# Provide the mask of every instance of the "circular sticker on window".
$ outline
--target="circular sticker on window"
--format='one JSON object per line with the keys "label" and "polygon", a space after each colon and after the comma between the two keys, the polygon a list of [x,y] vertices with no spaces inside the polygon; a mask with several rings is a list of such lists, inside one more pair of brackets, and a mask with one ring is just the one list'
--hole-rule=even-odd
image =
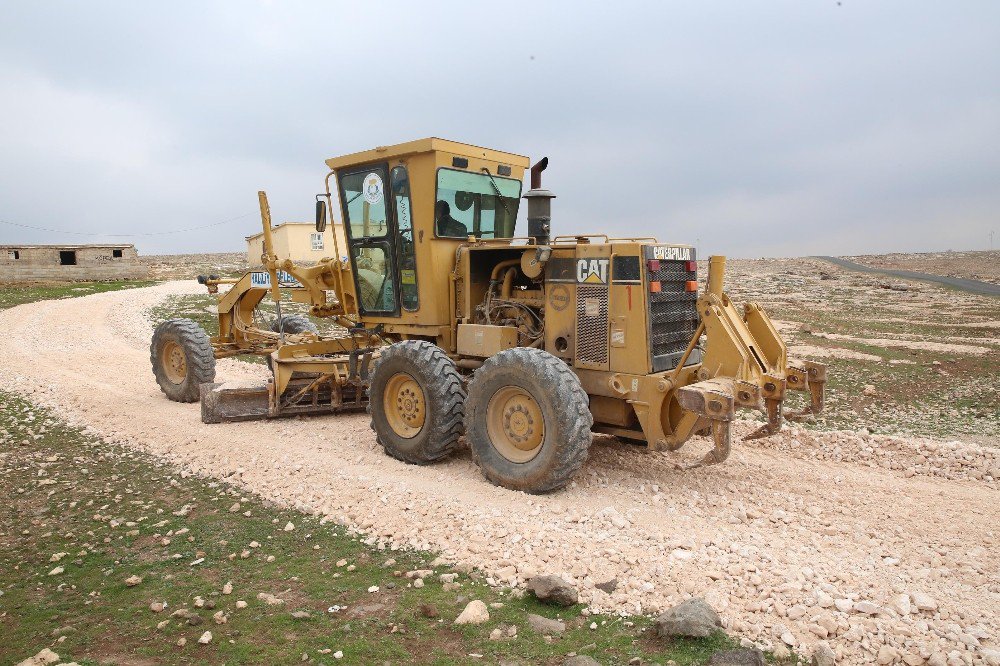
{"label": "circular sticker on window", "polygon": [[379,174],[375,173],[370,173],[365,176],[363,183],[363,194],[365,201],[373,205],[383,203],[383,182]]}

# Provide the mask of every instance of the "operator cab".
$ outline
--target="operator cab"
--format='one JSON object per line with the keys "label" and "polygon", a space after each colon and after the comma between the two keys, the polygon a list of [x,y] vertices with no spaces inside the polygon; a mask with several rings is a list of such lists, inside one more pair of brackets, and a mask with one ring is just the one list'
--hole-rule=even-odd
{"label": "operator cab", "polygon": [[[521,179],[529,161],[526,157],[440,139],[430,138],[326,160],[331,169],[325,200],[331,204],[334,190],[339,200],[348,248],[338,248],[338,253],[350,258],[360,314],[368,321],[387,320],[439,325],[450,321],[446,300],[439,295],[448,293],[448,273],[457,245],[472,238],[483,241],[513,238],[522,188]],[[317,230],[327,222],[326,202],[317,200]]]}

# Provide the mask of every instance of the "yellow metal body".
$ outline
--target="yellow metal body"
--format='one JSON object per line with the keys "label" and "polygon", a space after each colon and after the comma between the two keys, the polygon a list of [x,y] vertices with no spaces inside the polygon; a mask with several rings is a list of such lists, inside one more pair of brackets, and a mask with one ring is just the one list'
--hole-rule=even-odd
{"label": "yellow metal body", "polygon": [[[729,425],[739,407],[761,410],[769,416],[764,435],[781,427],[781,403],[788,388],[812,392],[810,412],[821,410],[826,368],[818,364],[789,362],[786,346],[762,307],[750,302],[740,314],[723,290],[725,258],[709,258],[707,287],[698,294],[694,250],[690,246],[662,244],[651,238],[614,239],[603,235],[560,237],[541,243],[530,237],[441,236],[441,170],[456,172],[458,177],[521,180],[529,163],[527,157],[434,138],[329,159],[325,199],[332,220],[338,199],[349,248],[334,247],[334,255],[306,268],[273,255],[267,198],[260,194],[264,241],[263,267],[270,277],[270,288],[255,286],[248,273],[219,298],[220,335],[212,340],[218,356],[248,352],[271,353],[275,376],[269,389],[272,416],[321,393],[334,402],[343,399],[331,385],[364,384],[358,360],[377,353],[377,346],[405,339],[424,339],[439,345],[465,370],[475,369],[487,357],[512,346],[540,347],[573,367],[589,397],[596,430],[646,442],[651,449],[677,449],[695,433],[712,431],[716,447],[706,462],[718,462],[729,452]],[[254,327],[253,312],[266,295],[279,299],[279,270],[299,282],[290,290],[293,300],[309,304],[312,316],[335,318],[348,332],[337,338],[291,337],[282,345],[274,333]],[[410,405],[399,413],[400,427],[416,427],[423,417],[420,399],[402,377],[389,399]],[[521,395],[503,398],[529,413]],[[358,191],[345,189],[348,182],[363,182]],[[500,219],[498,190],[492,214]],[[520,455],[513,439],[510,460]],[[529,443],[539,433],[524,431]],[[211,290],[223,281],[207,281]]]}

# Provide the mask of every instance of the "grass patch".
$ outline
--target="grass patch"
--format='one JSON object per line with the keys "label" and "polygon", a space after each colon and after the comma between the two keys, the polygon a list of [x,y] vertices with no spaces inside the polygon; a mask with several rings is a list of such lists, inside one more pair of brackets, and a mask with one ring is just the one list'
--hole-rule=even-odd
{"label": "grass patch", "polygon": [[71,298],[112,291],[151,286],[158,282],[147,280],[133,281],[101,282],[41,283],[14,283],[0,284],[0,310],[35,301]]}

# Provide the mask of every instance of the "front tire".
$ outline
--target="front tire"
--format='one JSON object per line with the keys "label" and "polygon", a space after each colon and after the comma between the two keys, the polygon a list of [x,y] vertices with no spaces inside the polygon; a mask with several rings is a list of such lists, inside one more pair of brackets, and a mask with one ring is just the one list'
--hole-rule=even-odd
{"label": "front tire", "polygon": [[463,432],[463,420],[466,395],[460,376],[454,363],[441,348],[429,342],[412,340],[393,344],[382,351],[372,372],[368,409],[371,419],[371,427],[387,454],[408,463],[422,465],[429,464],[444,458],[454,451]]}
{"label": "front tire", "polygon": [[162,323],[155,329],[150,348],[150,357],[154,375],[159,386],[170,400],[178,402],[198,402],[200,395],[200,384],[215,381],[216,361],[210,339],[201,326],[191,319],[172,319]]}
{"label": "front tire", "polygon": [[466,406],[466,432],[473,458],[486,478],[497,485],[534,494],[548,492],[565,486],[585,462],[592,439],[593,420],[587,395],[578,378],[566,364],[548,352],[531,348],[514,348],[499,353],[489,359],[476,371],[470,384]]}

